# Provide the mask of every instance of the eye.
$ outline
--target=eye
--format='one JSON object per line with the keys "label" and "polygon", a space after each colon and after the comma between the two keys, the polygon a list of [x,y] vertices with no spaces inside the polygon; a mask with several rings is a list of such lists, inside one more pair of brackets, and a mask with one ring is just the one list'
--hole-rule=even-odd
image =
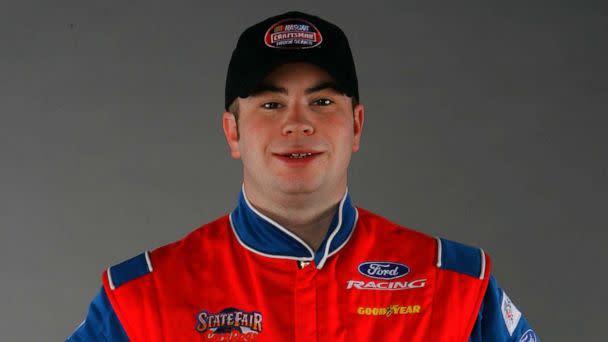
{"label": "eye", "polygon": [[334,103],[332,100],[325,98],[321,98],[323,99],[320,99],[313,101],[313,104],[320,106],[326,106],[330,105]]}
{"label": "eye", "polygon": [[281,107],[281,104],[276,102],[266,102],[268,103],[263,103],[262,106],[265,109],[276,109]]}

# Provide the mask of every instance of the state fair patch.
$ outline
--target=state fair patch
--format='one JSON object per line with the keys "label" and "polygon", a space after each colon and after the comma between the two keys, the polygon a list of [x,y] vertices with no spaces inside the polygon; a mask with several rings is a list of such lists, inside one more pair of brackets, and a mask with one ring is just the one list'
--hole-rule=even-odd
{"label": "state fair patch", "polygon": [[514,331],[516,328],[522,315],[521,313],[515,306],[503,290],[503,296],[502,300],[501,309],[504,321],[510,336],[512,336]]}
{"label": "state fair patch", "polygon": [[301,19],[284,19],[274,24],[269,28],[264,37],[265,43],[268,47],[282,49],[301,49],[312,48],[320,45],[323,39],[320,31],[308,21]]}

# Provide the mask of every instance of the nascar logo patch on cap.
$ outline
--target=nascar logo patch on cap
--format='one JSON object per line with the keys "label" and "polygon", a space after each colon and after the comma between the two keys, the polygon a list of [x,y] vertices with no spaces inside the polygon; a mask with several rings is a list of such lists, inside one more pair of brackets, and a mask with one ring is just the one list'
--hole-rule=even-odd
{"label": "nascar logo patch on cap", "polygon": [[272,25],[266,33],[264,39],[267,46],[272,48],[287,49],[303,49],[315,47],[321,44],[322,40],[322,35],[318,29],[308,21],[300,19],[284,19]]}

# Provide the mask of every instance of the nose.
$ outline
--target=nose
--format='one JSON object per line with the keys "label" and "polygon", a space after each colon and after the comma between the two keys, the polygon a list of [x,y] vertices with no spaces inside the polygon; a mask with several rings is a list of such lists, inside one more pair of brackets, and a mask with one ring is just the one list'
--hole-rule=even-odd
{"label": "nose", "polygon": [[314,134],[314,127],[309,118],[309,114],[306,109],[298,106],[294,106],[286,111],[285,119],[282,128],[282,134],[287,136],[290,135],[297,135],[301,134],[306,135],[310,135]]}

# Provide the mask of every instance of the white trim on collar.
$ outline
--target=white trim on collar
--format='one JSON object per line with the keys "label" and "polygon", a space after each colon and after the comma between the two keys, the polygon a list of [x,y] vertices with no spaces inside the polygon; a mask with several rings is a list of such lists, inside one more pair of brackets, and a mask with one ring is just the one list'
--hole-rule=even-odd
{"label": "white trim on collar", "polygon": [[[354,208],[355,212],[355,219],[353,223],[352,229],[350,231],[349,236],[345,239],[343,243],[334,250],[327,255],[326,259],[332,256],[342,249],[350,239],[354,232],[357,226],[358,218],[359,215],[358,210],[355,206]],[[321,268],[320,266],[317,268]]]}
{"label": "white trim on collar", "polygon": [[[315,257],[315,253],[309,245],[296,235],[289,230],[265,215],[255,208],[249,201],[246,194],[243,183],[242,190],[243,198],[247,206],[251,211],[270,224],[305,247],[310,254],[308,257],[298,257],[290,255],[281,255],[265,253],[258,250],[246,244],[240,237],[233,222],[232,213],[230,213],[229,218],[230,224],[234,234],[241,245],[251,252],[264,256],[272,258],[287,259],[299,261],[314,261]],[[339,204],[338,213],[338,222],[325,243],[323,255],[316,268],[321,269],[325,264],[327,259],[344,247],[351,237],[358,221],[359,214],[357,208],[353,207],[355,214],[355,218],[351,229],[347,238],[336,248],[330,252],[331,244],[337,234],[339,233],[343,223],[343,213],[344,205],[348,196],[348,187]]]}
{"label": "white trim on collar", "polygon": [[332,232],[326,242],[325,249],[322,257],[318,265],[317,264],[317,269],[321,269],[329,256],[329,251],[331,243],[336,235],[340,230],[342,225],[343,217],[343,208],[346,198],[348,194],[348,188],[340,203],[338,211],[338,221],[337,225]]}
{"label": "white trim on collar", "polygon": [[284,227],[275,221],[258,211],[249,201],[246,194],[244,184],[242,186],[243,197],[247,205],[252,211],[263,219],[271,224],[284,233],[300,243],[303,246],[307,249],[311,256],[311,259],[314,259],[315,254],[311,247],[300,238]]}
{"label": "white trim on collar", "polygon": [[232,216],[232,212],[229,217],[230,224],[234,234],[236,236],[237,240],[243,247],[252,252],[266,257],[283,259],[287,259],[299,261],[310,261],[314,260],[314,257],[297,257],[286,255],[278,255],[265,253],[255,249],[244,243],[239,236],[233,223]]}

